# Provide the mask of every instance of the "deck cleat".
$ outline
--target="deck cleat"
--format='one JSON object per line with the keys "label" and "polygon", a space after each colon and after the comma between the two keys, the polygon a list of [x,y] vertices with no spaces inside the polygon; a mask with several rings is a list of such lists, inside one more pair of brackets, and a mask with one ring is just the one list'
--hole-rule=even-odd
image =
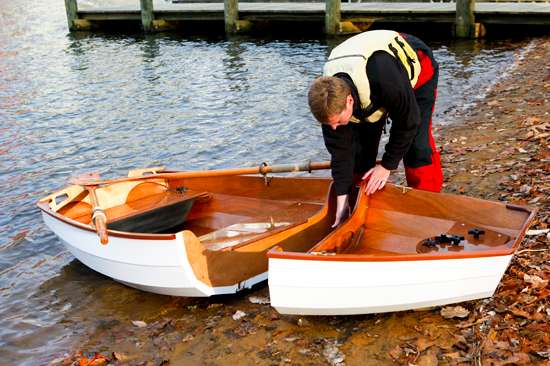
{"label": "deck cleat", "polygon": [[437,244],[448,244],[455,245],[455,246],[460,244],[460,242],[464,240],[464,236],[456,235],[440,234],[442,235],[437,236],[434,238]]}
{"label": "deck cleat", "polygon": [[475,239],[479,239],[480,235],[484,235],[485,234],[485,230],[479,229],[480,228],[475,228],[468,231],[468,234],[473,236]]}
{"label": "deck cleat", "polygon": [[438,241],[437,240],[433,238],[428,238],[430,239],[426,239],[423,243],[423,245],[430,247],[435,247],[438,243]]}

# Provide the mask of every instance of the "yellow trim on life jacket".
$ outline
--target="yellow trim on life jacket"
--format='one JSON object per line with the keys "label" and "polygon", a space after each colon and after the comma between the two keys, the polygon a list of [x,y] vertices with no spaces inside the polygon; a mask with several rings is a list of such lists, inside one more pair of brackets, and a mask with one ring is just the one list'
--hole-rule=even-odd
{"label": "yellow trim on life jacket", "polygon": [[[380,30],[363,32],[348,39],[333,49],[324,67],[323,72],[324,76],[333,76],[339,73],[344,73],[349,75],[357,89],[362,109],[367,110],[372,104],[370,97],[370,85],[366,69],[369,58],[377,51],[383,51],[398,59],[404,67],[408,74],[412,86],[414,87],[417,81],[421,69],[419,60],[415,51],[405,40],[400,34],[394,31]],[[372,122],[377,122],[387,114],[385,110],[381,108],[367,116],[367,121]]]}

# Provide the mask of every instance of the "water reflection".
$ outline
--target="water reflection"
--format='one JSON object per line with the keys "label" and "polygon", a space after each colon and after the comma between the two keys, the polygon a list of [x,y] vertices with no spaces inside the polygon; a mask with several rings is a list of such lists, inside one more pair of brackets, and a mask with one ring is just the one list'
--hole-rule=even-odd
{"label": "water reflection", "polygon": [[[66,27],[64,4],[58,1],[16,0],[1,5],[0,16],[4,25],[0,30],[0,183],[0,291],[0,360],[9,364],[33,364],[45,362],[87,338],[97,328],[99,319],[123,323],[135,315],[154,316],[160,306],[172,300],[126,288],[92,271],[74,260],[50,231],[45,228],[34,202],[52,190],[66,185],[68,176],[88,171],[99,171],[104,177],[124,175],[130,168],[163,165],[178,169],[198,169],[256,165],[262,161],[279,162],[328,159],[319,128],[307,109],[306,94],[309,83],[318,75],[329,52],[342,39],[257,39],[253,37],[193,37],[174,34],[144,35],[140,33],[121,35],[81,32],[69,34]],[[440,95],[434,120],[436,124],[456,122],[455,115],[498,77],[511,62],[514,52],[527,43],[486,41],[444,42],[430,42],[441,65]]]}

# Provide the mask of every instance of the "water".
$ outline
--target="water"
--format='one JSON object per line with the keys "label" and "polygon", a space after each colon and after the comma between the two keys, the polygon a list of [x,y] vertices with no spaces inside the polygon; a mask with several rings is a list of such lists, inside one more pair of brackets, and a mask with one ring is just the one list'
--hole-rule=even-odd
{"label": "water", "polygon": [[[210,38],[168,34],[159,35],[127,34],[123,36],[87,33],[71,35],[67,30],[63,1],[14,0],[0,4],[0,364],[40,365],[70,349],[105,327],[104,320],[119,322],[155,314],[167,298],[128,289],[84,267],[69,254],[51,232],[46,229],[35,206],[37,199],[66,184],[69,175],[96,170],[106,177],[124,175],[129,168],[163,165],[178,169],[199,169],[258,165],[261,161],[284,162],[328,159],[319,128],[309,114],[305,96],[308,85],[319,72],[328,53],[335,42],[322,39],[256,39],[252,37]],[[441,65],[441,76],[434,125],[460,123],[459,118],[513,62],[515,56],[528,42],[524,41],[496,41],[430,42]]]}

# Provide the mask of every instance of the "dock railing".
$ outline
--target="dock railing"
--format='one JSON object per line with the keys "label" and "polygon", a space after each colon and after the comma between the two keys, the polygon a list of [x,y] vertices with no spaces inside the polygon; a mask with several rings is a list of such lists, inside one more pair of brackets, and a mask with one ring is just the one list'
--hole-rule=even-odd
{"label": "dock railing", "polygon": [[342,4],[342,0],[325,0],[324,8],[322,2],[299,2],[295,1],[279,2],[266,2],[255,0],[239,4],[239,0],[224,0],[197,2],[201,0],[175,0],[162,2],[157,0],[132,0],[86,2],[81,10],[76,0],[65,0],[68,25],[71,31],[91,28],[94,22],[122,20],[141,21],[142,29],[147,32],[169,29],[179,22],[186,22],[191,20],[224,22],[226,34],[236,33],[251,29],[255,21],[314,21],[321,26],[324,17],[324,32],[329,35],[361,32],[376,22],[443,22],[453,26],[456,37],[463,38],[473,38],[484,35],[483,22],[489,22],[497,24],[532,24],[545,26],[550,24],[550,6],[547,1],[527,3],[523,1],[502,2],[478,0],[476,9],[476,0],[457,0],[453,3],[440,1],[436,2],[401,0],[351,0]]}

